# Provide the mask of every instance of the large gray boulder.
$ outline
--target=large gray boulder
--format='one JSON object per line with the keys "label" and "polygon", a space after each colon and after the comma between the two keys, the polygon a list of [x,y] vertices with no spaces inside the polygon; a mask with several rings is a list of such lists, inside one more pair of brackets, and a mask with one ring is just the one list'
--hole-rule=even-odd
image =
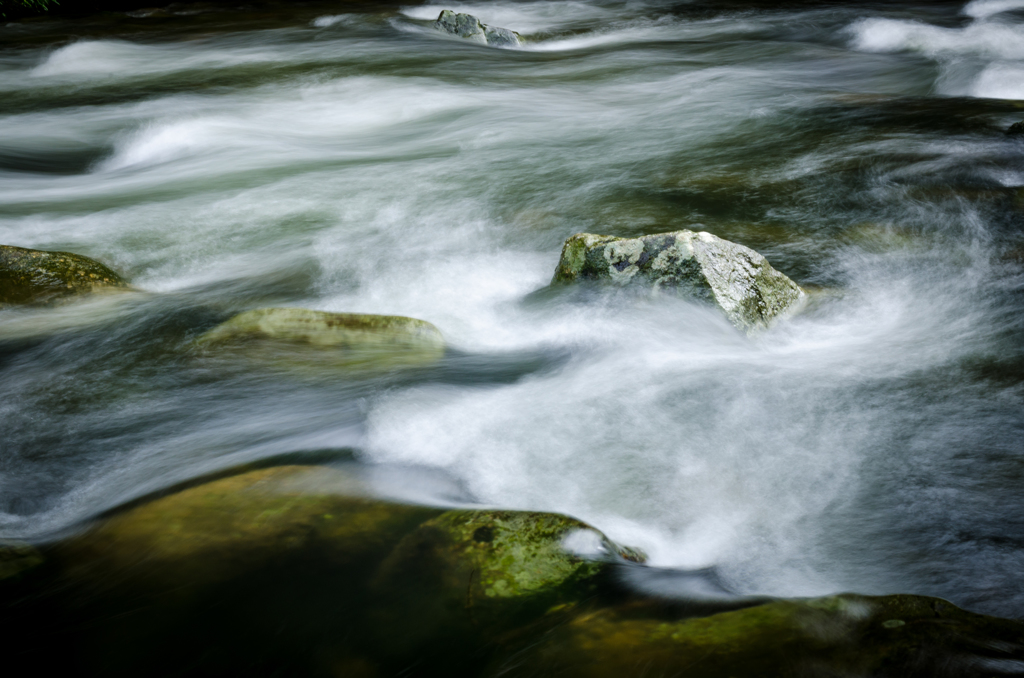
{"label": "large gray boulder", "polygon": [[573,235],[565,242],[552,284],[559,285],[584,281],[604,282],[619,286],[640,286],[714,303],[723,310],[730,321],[741,330],[750,331],[767,327],[777,318],[801,305],[807,296],[792,280],[772,267],[763,256],[751,249],[722,239],[709,233],[682,230],[633,238],[624,238],[583,233]]}
{"label": "large gray boulder", "polygon": [[520,35],[509,29],[485,25],[475,16],[463,13],[457,13],[450,10],[443,10],[434,24],[435,28],[443,32],[479,43],[497,47],[517,47],[521,45]]}

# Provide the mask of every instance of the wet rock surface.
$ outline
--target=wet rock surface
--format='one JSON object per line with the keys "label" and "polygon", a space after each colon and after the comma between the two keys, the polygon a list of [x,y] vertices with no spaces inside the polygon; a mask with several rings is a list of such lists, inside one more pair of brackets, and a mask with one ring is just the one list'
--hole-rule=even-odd
{"label": "wet rock surface", "polygon": [[517,47],[521,45],[521,40],[519,34],[509,29],[491,26],[484,24],[475,16],[463,13],[457,13],[450,10],[443,10],[434,24],[435,29],[451,35],[496,47]]}
{"label": "wet rock surface", "polygon": [[[429,657],[437,649],[438,627],[445,629],[445,653],[472,657],[477,648],[543,616],[549,609],[574,605],[597,594],[609,569],[608,560],[634,553],[617,546],[590,525],[569,517],[545,513],[490,510],[479,511],[453,510],[429,520],[401,540],[379,569],[372,585],[381,604],[373,613],[381,651],[399,652],[409,657]],[[601,546],[599,558],[577,555],[566,549],[566,539],[591,536],[593,543]],[[453,646],[461,646],[463,651],[452,653]],[[441,663],[452,659],[436,658]]]}
{"label": "wet rock surface", "polygon": [[339,367],[377,369],[426,365],[436,362],[444,355],[445,343],[439,329],[426,321],[398,316],[334,313],[296,308],[267,308],[247,311],[237,315],[206,333],[199,340],[200,345],[210,347],[224,346],[236,349],[254,358],[285,363],[332,365]]}
{"label": "wet rock surface", "polygon": [[667,292],[717,305],[735,326],[744,330],[762,329],[803,302],[805,295],[793,281],[773,268],[762,255],[744,246],[721,239],[709,233],[681,230],[632,238],[624,238],[583,233],[575,234],[565,242],[552,284],[559,285],[582,282],[601,282],[623,287],[641,287],[660,292]]}
{"label": "wet rock surface", "polygon": [[712,678],[732,676],[899,676],[988,675],[988,671],[1007,670],[1009,675],[1021,675],[1024,649],[1021,623],[972,614],[939,599],[902,595],[875,597],[846,594],[816,599],[778,600],[737,610],[688,618],[679,608],[647,602],[629,603],[582,613],[546,635],[543,641],[516,655],[514,660],[492,666],[492,675],[514,676],[543,675],[602,677],[629,675],[640,665],[648,677],[681,675]]}
{"label": "wet rock surface", "polygon": [[58,298],[105,289],[128,288],[128,283],[121,276],[103,264],[84,256],[67,252],[53,252],[9,246],[0,246],[0,304],[18,304],[49,301]]}
{"label": "wet rock surface", "polygon": [[[363,479],[342,467],[283,466],[237,473],[132,503],[96,520],[78,534],[34,547],[10,544],[0,549],[0,565],[28,560],[30,566],[0,580],[0,624],[11,660],[31,658],[34,666],[82,675],[537,676],[633,676],[639,665],[647,676],[680,675],[718,677],[779,675],[955,676],[1020,675],[1024,660],[1024,623],[969,613],[941,600],[916,596],[867,597],[848,594],[820,599],[760,600],[717,610],[632,593],[620,584],[619,569],[643,567],[589,524],[555,514],[517,511],[446,509],[406,505],[372,498]],[[581,534],[600,547],[589,559],[564,548]],[[46,651],[59,641],[62,652]]]}

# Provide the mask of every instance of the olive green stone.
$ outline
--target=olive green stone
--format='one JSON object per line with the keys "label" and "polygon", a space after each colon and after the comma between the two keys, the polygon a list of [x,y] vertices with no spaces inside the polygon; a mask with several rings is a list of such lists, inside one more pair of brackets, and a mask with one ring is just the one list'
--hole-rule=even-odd
{"label": "olive green stone", "polygon": [[253,358],[293,365],[318,365],[351,368],[387,369],[394,367],[426,366],[436,362],[444,355],[445,343],[439,329],[426,321],[400,316],[336,313],[295,308],[267,308],[247,311],[233,317],[200,337],[199,344],[207,346],[226,345]]}
{"label": "olive green stone", "polygon": [[765,258],[753,250],[717,237],[709,233],[681,230],[632,238],[624,238],[583,233],[575,234],[565,242],[552,284],[560,285],[584,281],[610,283],[621,287],[638,286],[660,292],[668,292],[717,305],[736,327],[748,331],[766,328],[777,318],[798,308],[806,298],[801,289],[785,275],[772,268]]}
{"label": "olive green stone", "polygon": [[0,304],[15,304],[46,301],[54,298],[106,289],[127,288],[128,284],[121,276],[102,264],[86,257],[66,252],[50,252],[10,246],[0,246]]}
{"label": "olive green stone", "polygon": [[454,510],[425,522],[403,539],[382,564],[372,584],[378,603],[373,616],[380,647],[405,657],[428,656],[438,647],[461,648],[470,653],[472,647],[537,620],[552,608],[571,607],[594,596],[603,575],[608,571],[608,559],[596,560],[572,553],[565,546],[566,539],[584,533],[594,544],[602,544],[609,557],[641,558],[637,551],[620,549],[594,528],[571,517],[547,513],[491,510]]}
{"label": "olive green stone", "polygon": [[781,600],[708,616],[692,617],[667,611],[664,605],[637,602],[585,612],[545,635],[543,641],[494,664],[488,675],[515,676],[556,675],[568,678],[620,678],[643,666],[645,676],[683,675],[694,678],[724,678],[744,676],[892,676],[981,675],[984,657],[1022,657],[1024,623],[973,614],[938,599],[905,595],[878,597],[845,595],[806,600]]}
{"label": "olive green stone", "polygon": [[0,588],[0,632],[34,656],[45,656],[55,637],[61,637],[61,653],[46,660],[57,668],[81,676],[263,675],[378,676],[377,662],[363,651],[366,644],[360,640],[371,602],[366,583],[381,561],[404,535],[442,510],[374,500],[357,477],[343,470],[321,467],[286,466],[248,472],[204,483],[120,509],[95,521],[82,533],[39,548],[46,560],[23,586]]}
{"label": "olive green stone", "polygon": [[390,548],[406,531],[439,511],[364,498],[365,488],[346,472],[324,467],[283,466],[240,474],[192,487],[125,510],[98,522],[92,529],[59,545],[54,551],[66,565],[69,578],[105,577],[116,570],[147,579],[151,584],[170,581],[188,585],[235,576],[287,551],[299,552],[315,546],[337,565],[347,564],[375,550]]}

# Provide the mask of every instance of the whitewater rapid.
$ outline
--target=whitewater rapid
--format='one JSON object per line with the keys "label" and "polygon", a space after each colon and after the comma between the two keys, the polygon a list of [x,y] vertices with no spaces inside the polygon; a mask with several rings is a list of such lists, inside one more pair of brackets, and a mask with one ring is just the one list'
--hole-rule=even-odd
{"label": "whitewater rapid", "polygon": [[[175,33],[133,33],[143,18],[97,27],[89,37],[67,40],[61,24],[5,25],[0,64],[0,243],[90,255],[131,276],[140,297],[44,311],[0,310],[0,529],[10,537],[53,533],[120,502],[212,470],[286,453],[337,449],[384,474],[386,489],[415,499],[567,512],[648,553],[655,566],[716,569],[731,589],[744,593],[811,595],[847,590],[936,594],[981,611],[1020,617],[1024,598],[1015,582],[1024,560],[1024,524],[1018,482],[1024,450],[1020,217],[1024,182],[1024,143],[1002,132],[1024,114],[1024,1],[977,0],[961,7],[917,4],[774,11],[654,2],[498,2],[411,6],[388,12],[340,14],[330,6],[303,9],[273,25],[240,11],[213,25],[184,23]],[[530,296],[549,282],[564,238],[581,231],[628,236],[684,228],[702,229],[755,248],[814,295],[812,310],[750,339],[711,309],[678,300],[567,299]],[[437,325],[453,349],[441,369],[415,378],[373,382],[334,374],[293,380],[274,371],[205,363],[190,352],[190,340],[236,310],[269,305],[414,316]],[[523,49],[494,49],[440,36],[429,25],[443,7],[468,12],[524,35]]]}

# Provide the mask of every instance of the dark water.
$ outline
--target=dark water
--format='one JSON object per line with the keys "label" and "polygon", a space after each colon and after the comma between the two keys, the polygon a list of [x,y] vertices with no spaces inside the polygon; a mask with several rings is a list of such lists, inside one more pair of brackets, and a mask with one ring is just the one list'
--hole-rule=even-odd
{"label": "dark water", "polygon": [[[650,552],[654,565],[713,569],[724,585],[743,594],[810,595],[846,590],[933,594],[986,613],[1024,617],[1024,231],[1024,139],[1002,131],[1024,116],[1024,1],[982,0],[968,4],[888,3],[782,9],[643,1],[444,4],[524,34],[523,50],[499,50],[443,37],[428,28],[441,4],[347,14],[332,5],[143,16],[108,15],[76,22],[45,20],[0,26],[0,244],[81,252],[125,272],[143,292],[44,310],[0,309],[0,532],[9,538],[47,535],[133,497],[214,470],[286,453],[331,450],[382,470],[381,491],[427,500],[566,511]],[[749,340],[711,310],[668,298],[634,305],[621,300],[525,299],[550,280],[563,238],[580,231],[632,236],[682,228],[705,230],[757,249],[819,299],[810,311]],[[236,311],[268,304],[415,316],[437,324],[453,348],[438,368],[373,378],[328,372],[299,373],[197,353],[191,340]]]}

